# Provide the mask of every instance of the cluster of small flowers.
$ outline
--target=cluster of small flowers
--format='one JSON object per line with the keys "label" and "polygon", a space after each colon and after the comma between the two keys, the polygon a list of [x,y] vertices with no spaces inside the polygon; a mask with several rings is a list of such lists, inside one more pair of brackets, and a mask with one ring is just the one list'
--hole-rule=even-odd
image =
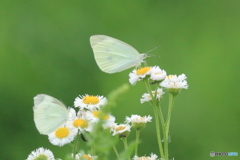
{"label": "cluster of small flowers", "polygon": [[[67,122],[53,132],[47,135],[49,140],[53,145],[60,146],[60,147],[64,145],[72,142],[78,134],[84,134],[84,132],[91,132],[93,128],[94,124],[96,124],[100,119],[101,118],[104,120],[103,127],[107,128],[113,125],[115,121],[115,117],[111,115],[106,115],[104,116],[106,117],[101,117],[101,110],[100,111],[101,106],[103,106],[107,103],[107,99],[105,97],[101,96],[97,96],[83,95],[85,96],[80,96],[75,99],[74,103],[74,107],[79,108],[79,109],[76,113],[75,109],[69,107],[68,110],[69,110],[69,114]],[[46,149],[40,148],[35,151],[34,151],[29,155],[27,160],[35,160],[39,158],[44,157],[45,157],[50,160],[55,158],[54,157],[51,151],[50,151]],[[91,160],[92,158],[88,155],[84,155],[85,159]],[[75,159],[80,159],[80,154],[75,155]]]}
{"label": "cluster of small flowers", "polygon": [[[74,109],[69,107],[69,117],[66,123],[62,126],[52,133],[48,135],[49,140],[52,144],[60,147],[73,141],[78,134],[83,134],[86,132],[91,132],[94,126],[100,119],[103,120],[102,128],[106,129],[109,128],[113,136],[117,135],[121,138],[126,137],[129,135],[131,127],[135,128],[137,130],[143,129],[147,122],[151,122],[152,116],[144,116],[142,117],[138,115],[133,115],[130,117],[126,117],[125,123],[119,124],[115,123],[115,117],[110,114],[106,115],[107,114],[102,114],[101,107],[107,104],[107,99],[103,96],[97,96],[83,95],[85,96],[80,96],[75,99],[74,103],[74,107],[79,108],[78,112]],[[52,152],[46,149],[40,148],[34,151],[29,155],[27,160],[35,160],[37,156],[38,158],[44,156],[50,159],[54,159]],[[78,158],[80,154],[75,155],[75,159],[79,159]],[[94,159],[88,157],[87,159]],[[87,155],[84,155],[85,159]]]}
{"label": "cluster of small flowers", "polygon": [[89,154],[84,154],[78,153],[74,156],[72,153],[71,157],[72,157],[76,160],[80,160],[84,159],[89,160],[93,160],[97,159],[97,156],[93,156]]}
{"label": "cluster of small flowers", "polygon": [[[53,154],[49,149],[45,149],[42,147],[40,148],[39,148],[34,151],[32,151],[26,160],[35,160],[39,159],[54,160],[62,160],[58,158],[56,159],[55,159]],[[75,155],[71,154],[71,157],[75,159],[76,160],[84,159],[89,160],[93,160],[97,159],[97,156],[93,156],[89,154],[84,154],[78,153],[74,156]],[[133,158],[133,160],[157,160],[158,156],[155,154],[151,153],[150,156],[146,156],[138,157],[136,154]]]}
{"label": "cluster of small flowers", "polygon": [[112,126],[113,125],[115,121],[115,117],[109,114],[104,116],[105,117],[101,117],[101,109],[100,111],[101,106],[103,106],[107,103],[107,99],[103,96],[97,96],[83,95],[85,96],[80,96],[75,99],[74,103],[74,107],[78,108],[80,110],[76,111],[75,109],[68,107],[69,113],[69,117],[66,123],[62,126],[52,133],[48,135],[50,143],[54,144],[52,145],[62,146],[69,143],[73,141],[77,134],[84,134],[84,132],[91,132],[93,128],[94,124],[95,124],[102,118],[104,121],[103,126],[104,128],[108,128]]}
{"label": "cluster of small flowers", "polygon": [[137,130],[141,130],[141,129],[145,128],[147,122],[151,122],[152,117],[150,116],[142,116],[144,117],[137,115],[132,115],[131,117],[127,117],[126,116],[125,123],[119,124],[119,125],[115,123],[112,127],[111,130],[114,133],[111,135],[116,136],[114,135],[119,135],[120,138],[127,137],[129,134],[131,130],[130,131],[131,127],[132,127]]}
{"label": "cluster of small flowers", "polygon": [[133,158],[133,160],[157,160],[158,156],[155,154],[151,153],[150,156],[145,156],[139,157],[135,155]]}
{"label": "cluster of small flowers", "polygon": [[[160,88],[159,87],[156,91],[152,91],[152,95],[154,95],[157,100],[160,100],[161,96],[164,94],[163,90],[167,90],[170,92],[168,93],[178,94],[181,89],[187,89],[188,87],[187,81],[185,79],[187,78],[184,73],[178,76],[176,75],[168,75],[167,77],[166,71],[162,70],[159,66],[154,66],[152,67],[145,67],[137,69],[134,69],[129,75],[129,82],[133,85],[134,85],[139,81],[147,79],[149,79],[153,81],[152,83],[158,83]],[[148,93],[144,93],[142,96],[142,98],[140,100],[141,103],[147,102],[152,100],[152,96]]]}
{"label": "cluster of small flowers", "polygon": [[[101,120],[103,120],[102,128],[106,129],[110,129],[113,136],[119,136],[119,138],[124,138],[128,136],[131,131],[131,127],[138,131],[145,128],[147,122],[151,122],[152,116],[145,116],[133,115],[130,117],[126,117],[125,122],[121,124],[115,123],[115,117],[110,114],[106,114],[101,111],[101,107],[107,104],[107,99],[103,96],[92,96],[87,94],[85,95],[81,95],[76,98],[74,102],[74,107],[78,108],[78,111],[72,108],[68,108],[69,112],[69,116],[67,122],[52,133],[48,134],[48,138],[51,144],[62,147],[61,146],[72,142],[78,134],[83,134],[86,132],[92,132],[94,125]],[[155,100],[159,100],[167,89],[169,93],[178,94],[181,89],[187,89],[188,87],[185,74],[183,74],[178,76],[174,75],[167,75],[165,71],[156,66],[153,67],[145,67],[138,69],[134,69],[129,75],[130,79],[129,80],[132,85],[136,85],[137,81],[146,80],[151,80],[155,83],[159,84],[159,87],[154,91],[148,93],[144,93],[139,101],[142,103],[150,101],[154,98]],[[26,160],[35,160],[41,158],[50,160],[54,159],[52,152],[47,149],[42,148],[38,148],[36,151],[32,151]],[[134,156],[132,160],[157,160],[157,155],[151,153],[149,157],[144,156],[142,157]],[[76,160],[84,158],[90,160],[96,159],[96,156],[87,155],[79,153],[75,155],[72,155]]]}
{"label": "cluster of small flowers", "polygon": [[137,81],[139,81],[145,78],[147,77],[145,76],[147,76],[151,77],[149,78],[155,81],[160,81],[164,80],[166,76],[166,72],[163,70],[159,68],[161,67],[155,66],[153,67],[143,67],[138,69],[134,69],[129,75],[130,78],[129,81],[132,85],[135,85]]}
{"label": "cluster of small flowers", "polygon": [[[156,159],[159,157],[155,154],[151,153],[150,156],[144,156],[140,157],[136,156],[133,157],[133,160],[165,160],[161,158],[160,159]],[[174,159],[175,158],[171,159],[174,160]]]}
{"label": "cluster of small flowers", "polygon": [[[58,158],[55,159],[53,154],[49,149],[45,149],[42,147],[41,147],[37,149],[33,151],[32,151],[26,160],[62,160]],[[89,154],[84,154],[78,153],[74,156],[73,154],[70,156],[76,160],[84,159],[89,160],[94,160],[98,157],[96,156],[92,156]]]}

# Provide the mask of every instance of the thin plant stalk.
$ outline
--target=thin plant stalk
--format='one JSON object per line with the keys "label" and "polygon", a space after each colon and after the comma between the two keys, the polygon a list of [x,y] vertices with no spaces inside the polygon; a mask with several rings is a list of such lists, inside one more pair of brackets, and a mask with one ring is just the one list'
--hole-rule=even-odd
{"label": "thin plant stalk", "polygon": [[[166,137],[167,136],[165,131],[166,131],[165,123],[162,111],[160,105],[159,105],[156,111],[157,113],[158,111],[158,115],[160,119],[161,123],[162,130],[163,136],[163,142],[167,141],[166,140],[165,136]],[[163,156],[166,154],[164,152],[164,155]],[[165,160],[166,156],[165,158],[163,157]],[[165,145],[163,146],[165,147]],[[163,149],[165,150],[165,148]]]}
{"label": "thin plant stalk", "polygon": [[[129,149],[128,148],[127,138],[126,137],[122,137],[124,138],[121,138],[123,142],[125,150]],[[128,158],[130,160],[131,160],[129,156]]]}
{"label": "thin plant stalk", "polygon": [[115,145],[113,145],[113,149],[118,159],[119,159],[119,155]]}
{"label": "thin plant stalk", "polygon": [[92,155],[95,155],[95,150],[93,145],[91,145],[91,149]]}
{"label": "thin plant stalk", "polygon": [[157,107],[155,99],[154,97],[156,96],[153,96],[151,89],[147,80],[143,80],[145,85],[148,92],[151,96],[152,98],[152,102],[154,113],[155,120],[156,124],[156,129],[158,142],[159,150],[161,157],[165,157],[164,154],[163,148],[161,140],[161,136],[160,127],[159,121],[157,108],[158,106]]}
{"label": "thin plant stalk", "polygon": [[159,149],[161,157],[164,158],[165,157],[162,144],[161,137],[160,127],[158,113],[157,112],[157,108],[153,106],[154,110],[154,114],[156,126],[157,137],[158,141]]}
{"label": "thin plant stalk", "polygon": [[136,130],[136,145],[137,143],[135,150],[135,155],[139,154],[138,153],[138,148],[139,142],[140,130]]}
{"label": "thin plant stalk", "polygon": [[73,155],[76,155],[77,153],[78,146],[80,135],[81,134],[77,134],[75,141],[72,147],[73,147],[73,152],[72,150]]}
{"label": "thin plant stalk", "polygon": [[164,143],[165,155],[165,159],[168,160],[168,151],[169,135],[169,131],[170,123],[171,115],[173,107],[175,96],[173,94],[169,94],[169,104],[168,111],[168,115],[165,126],[165,130]]}

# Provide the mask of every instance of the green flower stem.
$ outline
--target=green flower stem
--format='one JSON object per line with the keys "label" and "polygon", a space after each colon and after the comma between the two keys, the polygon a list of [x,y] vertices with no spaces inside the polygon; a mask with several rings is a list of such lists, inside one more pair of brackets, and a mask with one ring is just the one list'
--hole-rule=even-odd
{"label": "green flower stem", "polygon": [[93,145],[91,145],[91,149],[92,155],[95,155],[95,150]]}
{"label": "green flower stem", "polygon": [[119,155],[115,145],[113,145],[113,149],[118,159],[119,159]]}
{"label": "green flower stem", "polygon": [[74,140],[73,151],[72,152],[74,156],[77,154],[78,146],[79,141],[78,143],[80,136],[80,134],[77,134],[75,141]]}
{"label": "green flower stem", "polygon": [[135,155],[139,154],[138,153],[138,148],[139,142],[140,130],[136,130],[136,143],[137,145],[135,149]]}
{"label": "green flower stem", "polygon": [[153,96],[151,90],[151,88],[149,84],[149,81],[147,79],[143,79],[143,81],[147,90],[147,91],[151,96],[152,98]]}
{"label": "green flower stem", "polygon": [[[160,119],[161,123],[161,125],[163,133],[163,142],[167,141],[166,140],[166,136],[167,136],[165,131],[166,131],[165,127],[165,123],[163,115],[160,104],[158,105],[160,106],[158,106],[156,111],[158,112],[158,115]],[[163,156],[165,154],[164,152]],[[165,156],[161,157],[164,158],[164,157]],[[165,151],[165,148],[164,149]]]}
{"label": "green flower stem", "polygon": [[164,131],[165,125],[163,114],[161,108],[160,104],[157,108],[157,110],[161,123],[162,128]]}
{"label": "green flower stem", "polygon": [[166,160],[168,160],[168,151],[169,135],[169,131],[170,123],[171,115],[173,107],[175,96],[173,94],[169,94],[169,104],[168,111],[168,115],[165,126],[165,130],[164,133],[165,131],[164,141],[165,157]]}
{"label": "green flower stem", "polygon": [[147,80],[143,80],[145,85],[148,92],[151,96],[152,98],[152,102],[154,113],[156,124],[156,129],[158,142],[159,150],[161,157],[163,158],[165,157],[164,154],[163,148],[161,140],[161,135],[159,121],[158,113],[157,109],[156,100],[155,101],[156,96],[153,96],[150,85],[149,84]]}
{"label": "green flower stem", "polygon": [[[122,138],[121,138],[123,142],[125,150],[129,149],[128,148],[127,139],[126,137]],[[132,160],[130,158],[130,154],[128,158],[130,160]]]}
{"label": "green flower stem", "polygon": [[165,159],[164,156],[165,158],[163,148],[161,140],[161,134],[160,129],[159,118],[157,113],[157,109],[154,105],[153,107],[154,109],[154,113],[156,125],[157,138],[158,140],[159,149],[161,157]]}
{"label": "green flower stem", "polygon": [[126,149],[128,148],[127,140],[124,136],[124,138],[121,138],[123,142],[125,150]]}

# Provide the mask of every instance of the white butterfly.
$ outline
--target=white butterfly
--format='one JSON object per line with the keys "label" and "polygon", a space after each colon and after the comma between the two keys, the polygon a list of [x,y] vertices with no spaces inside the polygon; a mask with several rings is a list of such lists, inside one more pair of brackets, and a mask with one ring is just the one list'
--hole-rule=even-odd
{"label": "white butterfly", "polygon": [[97,63],[97,64],[102,71],[108,73],[114,73],[123,71],[129,68],[139,66],[147,56],[147,54],[139,54],[139,52],[134,48],[128,44],[117,39],[104,35],[94,35],[90,37],[90,43],[93,50],[95,59]]}
{"label": "white butterfly", "polygon": [[69,112],[65,105],[57,99],[45,94],[38,94],[38,95],[34,97],[34,105],[33,109],[34,113],[34,119],[36,127],[40,133],[45,135],[49,134],[53,132],[67,121],[69,114]]}

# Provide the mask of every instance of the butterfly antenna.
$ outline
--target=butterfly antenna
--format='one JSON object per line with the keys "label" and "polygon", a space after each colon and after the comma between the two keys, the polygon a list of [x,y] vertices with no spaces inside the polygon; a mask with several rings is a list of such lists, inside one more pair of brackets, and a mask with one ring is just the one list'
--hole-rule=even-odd
{"label": "butterfly antenna", "polygon": [[[145,53],[149,56],[155,56],[157,55],[148,54],[148,53],[153,51],[160,47],[160,45],[147,52]],[[159,57],[161,56],[156,56]]]}
{"label": "butterfly antenna", "polygon": [[151,53],[154,49],[155,50],[160,47],[160,45],[147,52],[146,53],[147,55],[150,51]]}

